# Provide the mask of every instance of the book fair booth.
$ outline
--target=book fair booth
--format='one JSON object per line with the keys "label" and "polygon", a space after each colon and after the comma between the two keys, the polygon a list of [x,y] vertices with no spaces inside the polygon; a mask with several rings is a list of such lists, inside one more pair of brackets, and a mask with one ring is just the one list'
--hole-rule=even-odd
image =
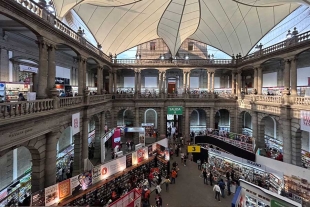
{"label": "book fair booth", "polygon": [[167,139],[165,139],[145,147],[144,146],[133,152],[103,164],[96,166],[92,170],[88,170],[78,175],[32,194],[32,206],[53,206],[57,205],[64,206],[73,206],[98,205],[102,206],[107,204],[112,207],[121,206],[131,207],[141,203],[141,196],[140,196],[143,186],[145,176],[149,173],[160,173],[164,178],[169,172],[169,158],[168,143]]}

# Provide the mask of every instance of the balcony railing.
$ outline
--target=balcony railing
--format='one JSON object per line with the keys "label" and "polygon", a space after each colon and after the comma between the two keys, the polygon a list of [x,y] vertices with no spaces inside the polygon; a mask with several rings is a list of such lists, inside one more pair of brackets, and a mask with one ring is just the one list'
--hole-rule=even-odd
{"label": "balcony railing", "polygon": [[60,97],[60,107],[65,107],[79,105],[83,104],[83,96],[76,96],[74,97]]}
{"label": "balcony railing", "polygon": [[91,95],[93,96],[89,96],[89,103],[93,103],[104,102],[105,100],[105,95]]}
{"label": "balcony railing", "polygon": [[310,104],[310,97],[296,97],[294,101],[294,104],[299,105],[309,106]]}
{"label": "balcony railing", "polygon": [[54,100],[52,99],[41,99],[43,100],[29,101],[12,102],[4,103],[0,103],[0,118],[5,118],[23,116],[30,114],[32,114],[50,110],[54,109]]}
{"label": "balcony railing", "polygon": [[50,13],[44,8],[37,3],[32,0],[10,0],[16,2],[28,10],[32,13],[54,26],[57,29],[86,47],[98,55],[102,58],[109,62],[111,62],[111,58],[108,56],[95,46],[93,45],[84,38],[80,36],[80,35],[54,16],[54,15]]}
{"label": "balcony railing", "polygon": [[260,95],[255,95],[254,97],[255,101],[260,101],[272,103],[282,104],[283,101],[282,96],[276,96]]}

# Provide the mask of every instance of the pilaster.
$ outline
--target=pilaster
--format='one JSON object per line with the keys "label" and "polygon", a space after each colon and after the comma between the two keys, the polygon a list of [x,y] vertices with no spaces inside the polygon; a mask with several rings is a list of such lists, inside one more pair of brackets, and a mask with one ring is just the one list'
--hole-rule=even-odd
{"label": "pilaster", "polygon": [[46,151],[45,168],[44,166],[45,172],[45,187],[48,187],[55,184],[56,182],[56,161],[57,153],[56,148],[57,150],[57,144],[59,137],[58,138],[59,134],[58,132],[51,132],[47,134],[46,135]]}
{"label": "pilaster", "polygon": [[48,47],[48,76],[47,87],[48,91],[52,90],[54,87],[55,83],[56,71],[55,54],[55,46],[53,44],[49,44]]}
{"label": "pilaster", "polygon": [[257,68],[257,91],[258,95],[262,95],[262,83],[263,81],[262,68],[263,67],[259,66]]}
{"label": "pilaster", "polygon": [[84,170],[86,166],[84,166],[85,162],[85,159],[88,159],[88,129],[89,119],[85,117],[85,118],[81,119],[83,120],[82,123],[83,124],[82,127],[82,164]]}
{"label": "pilaster", "polygon": [[86,89],[86,58],[80,55],[79,56],[77,59],[78,61],[78,95],[81,96],[84,94],[84,90]]}
{"label": "pilaster", "polygon": [[48,74],[48,43],[44,37],[38,37],[38,41],[37,41],[39,48],[39,61],[38,80],[38,81],[36,84],[38,85],[34,87],[37,91],[37,98],[42,99],[47,98],[47,86],[48,78],[47,80]]}
{"label": "pilaster", "polygon": [[290,79],[291,87],[291,95],[293,96],[297,96],[297,56],[296,58],[295,56],[290,58],[290,77],[291,81]]}

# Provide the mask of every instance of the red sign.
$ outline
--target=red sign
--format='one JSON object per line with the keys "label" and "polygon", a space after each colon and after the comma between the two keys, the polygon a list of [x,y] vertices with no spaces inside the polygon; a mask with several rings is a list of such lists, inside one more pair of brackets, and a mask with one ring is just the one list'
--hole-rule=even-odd
{"label": "red sign", "polygon": [[105,167],[103,167],[101,173],[102,175],[106,175],[108,171],[109,170]]}
{"label": "red sign", "polygon": [[144,159],[144,154],[146,153],[144,149],[145,148],[142,148],[138,150],[137,153],[137,157],[138,163],[142,162]]}

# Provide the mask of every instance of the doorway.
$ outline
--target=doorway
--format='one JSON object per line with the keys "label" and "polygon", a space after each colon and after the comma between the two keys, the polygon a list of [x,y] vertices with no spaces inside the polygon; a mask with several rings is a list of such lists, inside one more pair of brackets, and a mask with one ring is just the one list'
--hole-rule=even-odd
{"label": "doorway", "polygon": [[175,93],[175,88],[176,84],[174,83],[168,83],[168,93],[171,93],[169,94],[174,93]]}

